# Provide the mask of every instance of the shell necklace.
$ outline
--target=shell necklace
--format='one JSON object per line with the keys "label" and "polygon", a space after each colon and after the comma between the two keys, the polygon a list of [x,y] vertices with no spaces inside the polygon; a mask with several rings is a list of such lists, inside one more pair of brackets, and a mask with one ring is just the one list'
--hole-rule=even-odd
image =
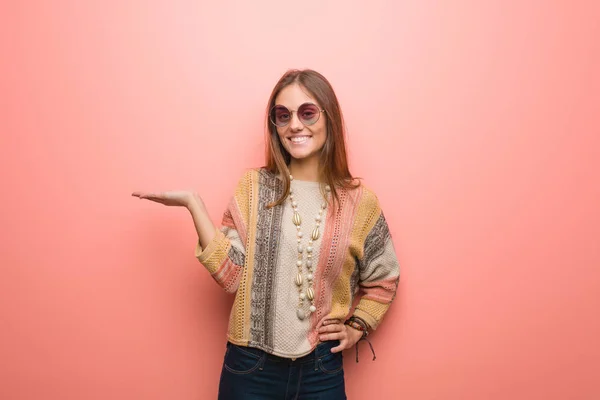
{"label": "shell necklace", "polygon": [[[298,256],[296,263],[298,270],[294,282],[298,289],[299,297],[297,316],[300,320],[303,320],[312,313],[316,311],[316,307],[314,303],[315,297],[313,286],[314,273],[313,272],[313,249],[312,245],[320,236],[320,226],[323,212],[327,206],[327,201],[322,203],[318,214],[315,218],[315,225],[310,236],[306,247],[303,246],[302,241],[304,235],[301,229],[302,219],[298,211],[298,205],[293,196],[293,191],[290,187],[290,193],[289,197],[293,210],[293,216],[292,221],[297,228]],[[310,312],[306,313],[303,306],[306,299],[310,302],[309,311]],[[329,185],[325,185],[325,189],[328,196],[331,189]],[[304,265],[306,265],[306,275],[303,275]],[[306,277],[306,292],[304,287],[305,277]],[[290,174],[290,180],[293,181],[293,176]],[[303,254],[306,252],[306,260]]]}

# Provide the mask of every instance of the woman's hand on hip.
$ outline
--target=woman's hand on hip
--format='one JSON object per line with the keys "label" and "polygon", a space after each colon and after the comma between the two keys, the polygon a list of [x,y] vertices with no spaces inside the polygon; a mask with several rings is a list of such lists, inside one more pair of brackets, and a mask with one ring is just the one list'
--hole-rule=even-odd
{"label": "woman's hand on hip", "polygon": [[340,345],[331,349],[332,353],[336,353],[352,347],[361,339],[362,335],[361,331],[339,322],[335,321],[325,321],[323,326],[319,330],[319,338],[321,341],[340,340]]}

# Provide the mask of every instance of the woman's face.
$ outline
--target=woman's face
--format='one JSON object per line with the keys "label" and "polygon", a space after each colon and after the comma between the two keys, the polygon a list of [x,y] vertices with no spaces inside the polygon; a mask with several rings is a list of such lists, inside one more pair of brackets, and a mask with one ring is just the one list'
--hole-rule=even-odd
{"label": "woman's face", "polygon": [[[293,159],[307,161],[312,158],[318,159],[319,153],[325,143],[327,134],[326,129],[326,114],[322,111],[322,106],[318,103],[316,99],[309,95],[307,90],[297,84],[291,84],[281,90],[275,100],[275,106],[285,106],[292,114],[285,113],[282,117],[288,120],[288,124],[282,127],[276,127],[279,138],[284,147],[289,153]],[[298,110],[304,103],[312,103],[317,106],[313,111],[309,108],[300,116],[306,120],[318,118],[317,122],[311,125],[304,125],[298,115]],[[313,117],[312,111],[316,112]]]}

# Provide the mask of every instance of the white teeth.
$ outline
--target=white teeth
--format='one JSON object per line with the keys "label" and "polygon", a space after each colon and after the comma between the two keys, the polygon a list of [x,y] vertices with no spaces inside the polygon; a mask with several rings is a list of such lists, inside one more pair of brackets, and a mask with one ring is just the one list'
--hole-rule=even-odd
{"label": "white teeth", "polygon": [[299,137],[292,137],[290,140],[295,144],[299,144],[303,143],[308,140],[308,136],[303,136]]}

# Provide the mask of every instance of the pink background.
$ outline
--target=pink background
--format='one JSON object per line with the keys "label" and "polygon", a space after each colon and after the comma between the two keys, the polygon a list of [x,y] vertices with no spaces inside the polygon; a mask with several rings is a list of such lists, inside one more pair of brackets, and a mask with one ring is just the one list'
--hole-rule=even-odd
{"label": "pink background", "polygon": [[351,169],[377,192],[390,224],[402,267],[398,297],[373,339],[378,358],[371,363],[367,346],[363,346],[359,365],[346,352],[347,388],[350,399],[462,400],[467,399],[600,399],[600,22],[600,5],[594,1],[288,1],[9,1],[0,3],[0,180],[2,187],[0,218],[0,399],[215,399],[223,353],[227,318],[232,298],[221,291],[193,256],[195,233],[187,212],[131,198],[131,191],[194,188],[202,194],[215,221],[219,220],[241,172],[263,162],[263,120],[267,97],[280,75],[288,68],[314,68],[329,78],[338,93],[348,123]]}

